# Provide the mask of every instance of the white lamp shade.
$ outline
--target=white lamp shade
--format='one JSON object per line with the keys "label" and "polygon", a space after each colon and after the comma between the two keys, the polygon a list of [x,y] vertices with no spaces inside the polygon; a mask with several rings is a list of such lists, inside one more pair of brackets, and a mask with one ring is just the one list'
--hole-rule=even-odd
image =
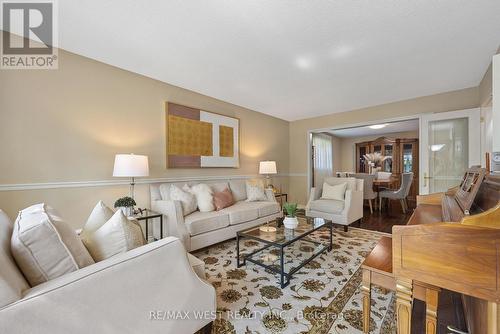
{"label": "white lamp shade", "polygon": [[115,157],[114,167],[113,174],[114,177],[142,177],[149,176],[149,168],[148,157],[143,155],[125,154],[117,154]]}
{"label": "white lamp shade", "polygon": [[277,174],[277,170],[276,163],[275,161],[261,161],[259,167],[259,174]]}

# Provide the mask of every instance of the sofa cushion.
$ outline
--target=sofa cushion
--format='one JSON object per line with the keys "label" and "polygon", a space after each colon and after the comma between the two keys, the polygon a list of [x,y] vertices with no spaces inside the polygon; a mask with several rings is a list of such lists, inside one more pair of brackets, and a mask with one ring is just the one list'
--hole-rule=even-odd
{"label": "sofa cushion", "polygon": [[259,218],[259,208],[260,202],[252,202],[240,201],[229,207],[225,208],[222,212],[229,214],[229,225],[235,225],[257,219]]}
{"label": "sofa cushion", "polygon": [[7,215],[0,209],[0,291],[0,308],[11,303],[21,299],[23,291],[29,289],[29,286],[21,272],[14,261],[11,254],[10,247],[10,240],[12,233],[12,223]]}
{"label": "sofa cushion", "polygon": [[323,199],[317,199],[319,200],[311,201],[310,206],[310,210],[335,214],[339,214],[343,211],[344,207],[344,201],[337,200]]}
{"label": "sofa cushion", "polygon": [[139,223],[135,220],[129,219],[123,214],[122,210],[117,210],[112,217],[86,239],[85,244],[93,258],[96,262],[101,261],[115,255],[120,254],[141,246],[146,243]]}
{"label": "sofa cushion", "polygon": [[280,210],[280,206],[277,202],[265,201],[263,202],[258,202],[259,206],[258,210],[259,214],[259,217],[265,217],[274,214],[278,213]]}
{"label": "sofa cushion", "polygon": [[245,180],[231,180],[229,183],[231,191],[232,191],[233,195],[235,201],[242,201],[247,199],[246,188],[246,184]]}
{"label": "sofa cushion", "polygon": [[229,226],[229,218],[228,214],[223,211],[204,212],[197,211],[185,217],[185,221],[186,227],[191,236],[197,235]]}
{"label": "sofa cushion", "polygon": [[229,188],[229,183],[227,182],[216,182],[218,183],[213,183],[209,184],[210,188],[214,191],[212,192],[221,192],[225,189]]}
{"label": "sofa cushion", "polygon": [[28,208],[20,212],[14,226],[11,241],[11,248],[12,254],[22,272],[32,286],[37,285],[94,263],[94,261],[80,239],[72,228],[61,219],[54,210],[42,203]]}
{"label": "sofa cushion", "polygon": [[171,184],[168,183],[164,183],[159,186],[159,191],[161,195],[161,199],[164,200],[170,200],[170,188]]}

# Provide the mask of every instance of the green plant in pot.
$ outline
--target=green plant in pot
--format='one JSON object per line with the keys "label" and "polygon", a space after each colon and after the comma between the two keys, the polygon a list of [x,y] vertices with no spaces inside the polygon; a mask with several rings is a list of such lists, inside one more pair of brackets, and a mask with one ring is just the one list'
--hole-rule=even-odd
{"label": "green plant in pot", "polygon": [[134,207],[136,204],[135,200],[133,198],[126,196],[128,197],[123,197],[118,199],[114,204],[114,208],[119,208],[123,212],[125,216],[132,216],[134,212]]}
{"label": "green plant in pot", "polygon": [[291,229],[295,229],[298,225],[298,220],[296,215],[297,211],[297,204],[295,203],[285,203],[283,206],[286,213],[286,215],[283,221],[283,226],[284,224],[285,228]]}

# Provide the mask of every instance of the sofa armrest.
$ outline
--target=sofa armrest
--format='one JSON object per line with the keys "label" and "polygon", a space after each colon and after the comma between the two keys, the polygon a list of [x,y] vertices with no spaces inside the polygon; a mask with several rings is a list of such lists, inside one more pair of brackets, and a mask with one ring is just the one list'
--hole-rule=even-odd
{"label": "sofa armrest", "polygon": [[345,204],[344,208],[343,215],[347,217],[348,224],[363,217],[363,191],[353,190],[346,190],[345,197]]}
{"label": "sofa armrest", "polygon": [[265,194],[268,200],[268,201],[277,202],[276,198],[274,194],[274,191],[270,188],[266,188],[265,190]]}
{"label": "sofa armrest", "polygon": [[[20,300],[0,309],[0,332],[5,333],[89,333],[121,332],[132,333],[193,333],[213,319],[196,319],[192,312],[216,312],[216,297],[214,288],[196,275],[190,265],[182,243],[177,238],[169,237],[162,240],[129,251],[47,282],[28,290],[24,297]],[[189,311],[191,315],[189,319],[179,320],[158,319],[158,311]]]}
{"label": "sofa armrest", "polygon": [[310,191],[308,202],[306,205],[306,210],[309,210],[311,202],[316,200],[320,198],[320,191],[318,188],[314,187],[312,187]]}
{"label": "sofa armrest", "polygon": [[165,215],[164,224],[166,221],[168,234],[172,236],[178,237],[182,242],[188,251],[191,249],[189,233],[185,225],[183,212],[181,203],[180,201],[166,200],[160,200],[156,201],[152,201],[151,205],[153,210]]}

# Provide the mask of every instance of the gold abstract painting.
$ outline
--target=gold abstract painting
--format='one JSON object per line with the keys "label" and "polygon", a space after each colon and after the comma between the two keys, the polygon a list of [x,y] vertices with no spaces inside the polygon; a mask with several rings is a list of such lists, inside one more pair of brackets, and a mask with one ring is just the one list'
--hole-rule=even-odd
{"label": "gold abstract painting", "polygon": [[219,153],[221,157],[233,157],[234,155],[234,142],[233,129],[232,127],[224,126],[220,125],[222,126],[219,126]]}
{"label": "gold abstract painting", "polygon": [[202,156],[213,156],[212,133],[212,124],[205,122],[169,115],[169,122],[171,126],[168,133],[169,154],[191,156],[195,155]]}
{"label": "gold abstract painting", "polygon": [[167,164],[168,168],[193,168],[216,167],[225,167],[234,168],[239,167],[239,120],[236,118],[206,111],[199,109],[169,102],[166,102]]}

